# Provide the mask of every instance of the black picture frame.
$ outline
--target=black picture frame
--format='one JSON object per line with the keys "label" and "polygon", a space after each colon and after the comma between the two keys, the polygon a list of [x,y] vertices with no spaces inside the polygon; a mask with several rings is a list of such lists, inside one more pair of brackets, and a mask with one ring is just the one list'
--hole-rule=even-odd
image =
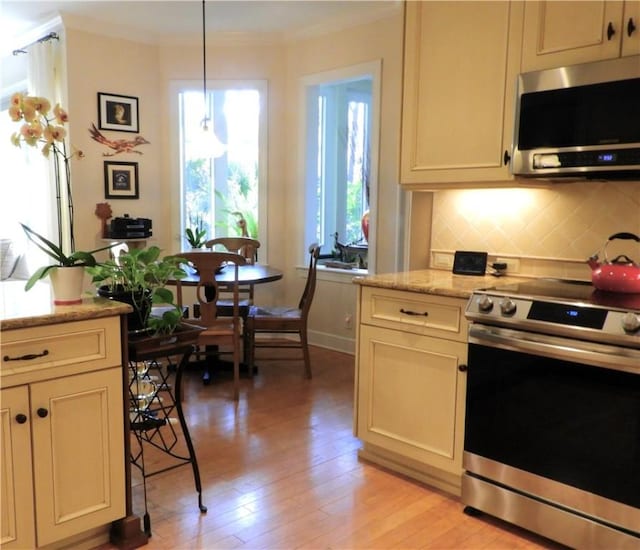
{"label": "black picture frame", "polygon": [[98,92],[98,125],[100,129],[137,133],[139,132],[139,115],[138,98],[129,96]]}
{"label": "black picture frame", "polygon": [[105,198],[110,199],[139,199],[139,193],[138,162],[104,161],[104,168],[105,190]]}

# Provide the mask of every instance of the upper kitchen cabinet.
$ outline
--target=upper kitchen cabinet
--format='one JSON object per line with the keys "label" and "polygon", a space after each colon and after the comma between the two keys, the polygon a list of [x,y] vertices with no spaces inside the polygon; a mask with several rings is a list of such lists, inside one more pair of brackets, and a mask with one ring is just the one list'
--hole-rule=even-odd
{"label": "upper kitchen cabinet", "polygon": [[597,1],[546,1],[526,2],[523,37],[522,72],[551,68],[636,54],[640,53],[640,0],[616,1],[605,0]]}
{"label": "upper kitchen cabinet", "polygon": [[494,185],[501,182],[513,183],[508,164],[513,129],[514,89],[519,68],[522,38],[523,6],[521,2],[472,2],[407,2],[405,14],[404,74],[401,157],[401,183],[410,189],[434,189]]}

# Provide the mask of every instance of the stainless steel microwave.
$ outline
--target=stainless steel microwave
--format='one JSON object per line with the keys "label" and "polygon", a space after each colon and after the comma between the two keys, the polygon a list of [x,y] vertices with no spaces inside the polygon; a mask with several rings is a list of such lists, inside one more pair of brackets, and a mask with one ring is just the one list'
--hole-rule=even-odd
{"label": "stainless steel microwave", "polygon": [[518,78],[515,119],[515,127],[511,169],[514,175],[545,178],[572,177],[607,179],[640,179],[640,55],[520,74]]}

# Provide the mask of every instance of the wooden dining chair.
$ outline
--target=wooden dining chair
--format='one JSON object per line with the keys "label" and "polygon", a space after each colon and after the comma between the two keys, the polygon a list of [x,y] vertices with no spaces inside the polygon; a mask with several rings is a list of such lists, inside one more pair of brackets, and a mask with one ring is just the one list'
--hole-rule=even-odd
{"label": "wooden dining chair", "polygon": [[[198,271],[200,280],[196,287],[196,297],[200,312],[200,316],[188,322],[205,328],[198,336],[197,343],[200,351],[199,356],[219,358],[221,354],[230,352],[221,352],[220,346],[231,346],[233,358],[233,375],[234,379],[233,394],[234,400],[239,400],[239,381],[240,347],[242,336],[242,319],[239,312],[238,267],[246,264],[246,259],[239,254],[224,252],[199,251],[181,253],[180,256],[190,263]],[[228,310],[222,313],[218,306],[218,297],[222,286],[217,283],[215,275],[223,266],[225,270],[233,269],[235,282],[230,285],[225,282],[225,291],[230,290],[232,295],[230,314]],[[182,282],[177,281],[179,287]]]}
{"label": "wooden dining chair", "polygon": [[[297,307],[269,307],[251,306],[245,322],[244,336],[247,342],[246,347],[248,354],[247,360],[249,372],[254,373],[255,353],[255,348],[301,348],[304,362],[305,375],[308,379],[312,377],[307,335],[307,327],[308,317],[315,291],[317,264],[320,251],[320,247],[315,243],[309,246],[309,263],[305,287]],[[280,339],[266,338],[256,338],[256,334],[273,334],[287,335],[296,334],[297,338],[284,338]],[[294,360],[299,358],[268,357],[261,360]]]}
{"label": "wooden dining chair", "polygon": [[[260,245],[260,241],[246,237],[219,237],[207,241],[204,246],[211,250],[219,249],[221,248],[225,251],[239,254],[245,257],[247,264],[254,264],[257,260],[257,252]],[[246,285],[240,285],[238,290],[240,295],[240,313],[244,318],[248,313],[248,307],[253,304],[254,296],[254,284],[248,284]],[[219,302],[219,308],[230,307],[229,299],[223,295]]]}

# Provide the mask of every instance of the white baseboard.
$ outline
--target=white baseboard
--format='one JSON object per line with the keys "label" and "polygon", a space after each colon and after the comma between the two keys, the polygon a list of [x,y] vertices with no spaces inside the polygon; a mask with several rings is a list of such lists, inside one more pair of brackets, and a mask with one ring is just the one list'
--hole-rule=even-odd
{"label": "white baseboard", "polygon": [[353,355],[355,354],[355,340],[351,338],[346,338],[332,334],[315,331],[308,331],[308,335],[309,343],[313,345],[341,352]]}

